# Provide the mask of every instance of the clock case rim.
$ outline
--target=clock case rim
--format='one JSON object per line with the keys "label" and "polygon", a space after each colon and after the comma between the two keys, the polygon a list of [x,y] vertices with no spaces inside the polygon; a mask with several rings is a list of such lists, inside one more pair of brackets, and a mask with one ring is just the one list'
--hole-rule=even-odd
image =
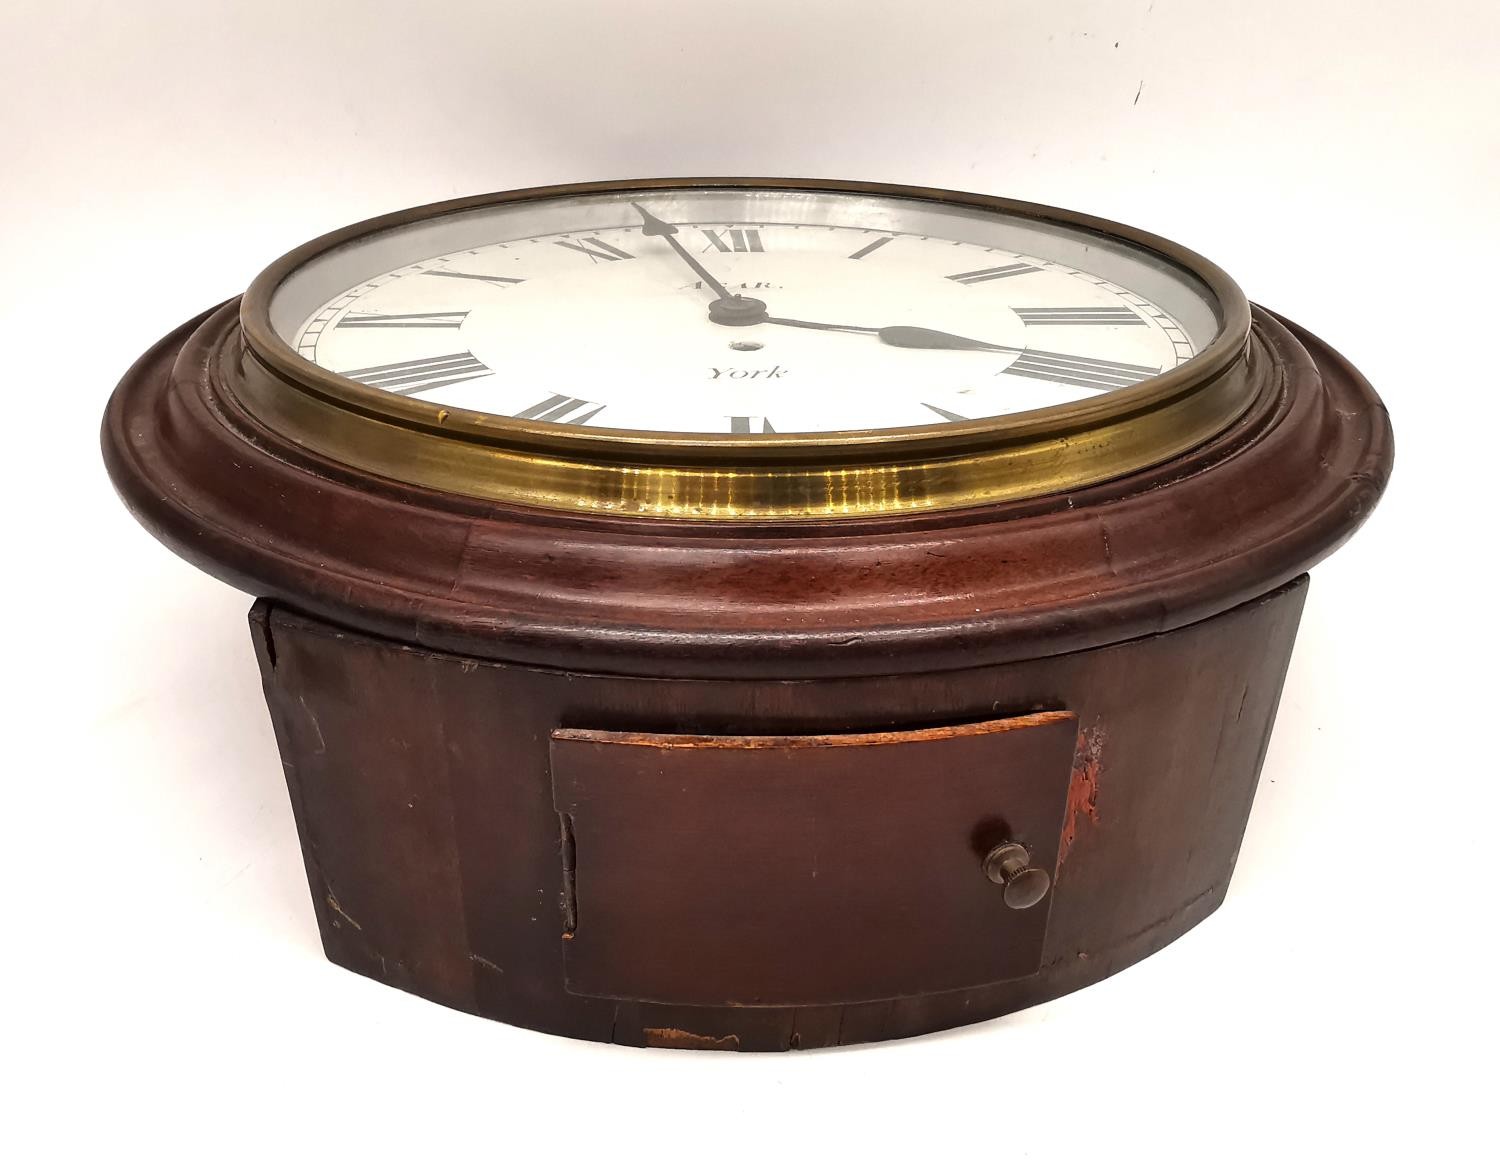
{"label": "clock case rim", "polygon": [[[338,229],[292,250],[259,273],[243,297],[239,316],[249,358],[238,392],[248,410],[273,431],[327,457],[409,483],[525,505],[640,517],[814,519],[818,517],[927,512],[1030,497],[1105,481],[1165,461],[1218,435],[1246,410],[1258,391],[1245,376],[1243,360],[1250,328],[1250,304],[1229,274],[1196,253],[1154,234],[1086,214],[1000,197],[935,188],[835,180],[740,177],[676,177],[552,185],[468,197],[409,208]],[[491,206],[583,196],[679,188],[806,191],[919,200],[1023,217],[1123,240],[1200,283],[1221,313],[1219,332],[1205,349],[1174,369],[1124,388],[1053,407],[957,423],[833,432],[737,436],[611,429],[523,420],[404,397],[338,375],[301,357],[273,329],[269,311],[275,291],[293,272],[332,249],[414,223]]]}
{"label": "clock case rim", "polygon": [[344,626],[439,651],[568,671],[707,679],[828,678],[943,670],[1031,659],[1172,630],[1237,606],[1291,581],[1343,542],[1366,518],[1386,485],[1394,455],[1389,422],[1379,398],[1351,364],[1313,336],[1258,307],[1246,362],[1260,391],[1255,403],[1225,434],[1161,465],[1093,487],[1014,502],[938,513],[799,522],[625,518],[515,506],[407,484],[339,464],[264,432],[233,395],[246,358],[233,300],[182,326],[143,355],[114,391],[101,428],[105,461],[118,492],[146,528],[184,558],[241,589]]}

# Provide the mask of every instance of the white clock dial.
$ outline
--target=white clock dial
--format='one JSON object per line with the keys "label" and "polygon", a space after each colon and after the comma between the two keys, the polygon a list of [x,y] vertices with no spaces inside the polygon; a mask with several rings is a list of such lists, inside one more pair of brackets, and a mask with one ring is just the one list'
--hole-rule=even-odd
{"label": "white clock dial", "polygon": [[1078,229],[914,199],[773,190],[669,189],[505,205],[414,224],[348,244],[300,269],[273,298],[272,315],[285,341],[310,362],[382,391],[511,418],[599,428],[682,433],[830,433],[1000,417],[1117,391],[1179,365],[1203,349],[1218,331],[1217,307],[1195,279],[1142,248]]}

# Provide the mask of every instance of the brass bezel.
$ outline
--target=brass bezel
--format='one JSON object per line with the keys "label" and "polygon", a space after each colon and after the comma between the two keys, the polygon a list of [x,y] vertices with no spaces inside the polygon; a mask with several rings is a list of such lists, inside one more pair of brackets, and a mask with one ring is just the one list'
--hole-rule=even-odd
{"label": "brass bezel", "polygon": [[[1258,390],[1247,366],[1250,306],[1234,281],[1213,263],[1165,239],[1101,219],[1040,205],[968,193],[876,183],[752,178],[669,178],[541,187],[448,201],[386,215],[325,235],[281,257],[256,278],[242,301],[240,317],[248,358],[226,384],[258,419],[284,438],[327,458],[399,481],[506,503],[620,516],[793,520],[922,512],[1013,500],[1097,483],[1164,461],[1207,440],[1238,418]],[[749,188],[855,193],[934,201],[1011,214],[1118,237],[1189,273],[1211,292],[1223,314],[1220,332],[1205,350],[1177,368],[1127,388],[1051,408],[954,424],[835,433],[735,436],[621,431],[525,421],[414,400],[360,384],[306,361],[275,333],[268,313],[273,291],[292,271],[329,249],[419,220],[496,204],[666,187]]]}

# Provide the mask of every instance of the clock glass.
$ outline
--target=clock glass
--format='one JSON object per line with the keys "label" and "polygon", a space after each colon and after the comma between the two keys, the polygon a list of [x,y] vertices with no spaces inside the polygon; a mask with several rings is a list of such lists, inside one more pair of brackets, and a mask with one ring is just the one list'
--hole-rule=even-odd
{"label": "clock glass", "polygon": [[1085,226],[936,200],[838,191],[709,187],[649,188],[505,202],[413,219],[335,240],[282,262],[267,300],[270,325],[289,356],[376,390],[491,416],[589,429],[715,435],[864,432],[996,419],[1119,392],[1186,363],[1220,335],[1226,316],[1220,299],[1200,277],[1147,245]]}

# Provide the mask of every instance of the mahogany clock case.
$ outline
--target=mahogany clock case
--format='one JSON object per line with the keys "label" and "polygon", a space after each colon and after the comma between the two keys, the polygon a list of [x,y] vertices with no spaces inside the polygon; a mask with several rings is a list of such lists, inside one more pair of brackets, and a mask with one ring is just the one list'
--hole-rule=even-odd
{"label": "mahogany clock case", "polygon": [[[776,1049],[885,1039],[988,1018],[1095,982],[1182,934],[1222,900],[1244,830],[1311,567],[1359,526],[1384,488],[1393,451],[1380,400],[1347,362],[1305,332],[1258,308],[1233,370],[1251,404],[1228,429],[1172,459],[1101,483],[1021,500],[921,514],[789,521],[617,519],[502,502],[401,482],[316,454],[263,424],[240,399],[250,357],[233,301],[170,334],[128,372],[105,413],[102,446],[115,485],[142,524],[186,558],[258,597],[252,624],[326,951],[340,965],[452,1006],[557,1034],[643,1045]],[[1012,908],[984,861],[1003,842],[1020,843],[1051,884],[1034,905]]]}

